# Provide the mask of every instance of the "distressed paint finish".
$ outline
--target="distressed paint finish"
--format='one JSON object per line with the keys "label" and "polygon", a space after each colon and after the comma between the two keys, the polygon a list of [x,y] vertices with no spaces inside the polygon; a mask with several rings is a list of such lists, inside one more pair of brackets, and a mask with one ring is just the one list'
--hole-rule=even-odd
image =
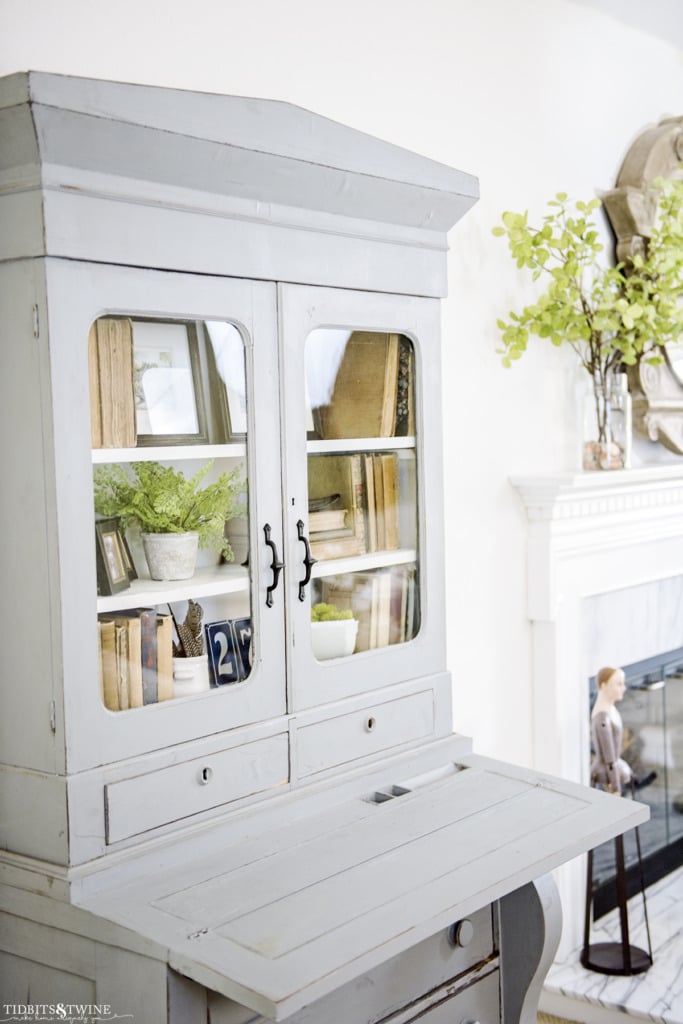
{"label": "distressed paint finish", "polygon": [[[447,231],[478,199],[477,179],[287,104],[29,73],[0,81],[0,314],[6,329],[0,390],[0,426],[23,444],[7,444],[2,526],[14,541],[3,579],[5,655],[1,733],[0,991],[4,999],[107,1001],[118,1014],[166,1024],[251,1024],[270,1019],[323,1024],[342,1015],[352,1024],[470,1019],[531,1021],[537,992],[554,945],[552,898],[534,878],[644,818],[640,805],[472,755],[470,740],[452,733],[451,682],[445,662],[439,299],[445,294]],[[272,575],[269,550],[253,550],[255,658],[248,686],[121,715],[105,712],[99,697],[94,602],[95,586],[87,342],[89,325],[101,314],[232,320],[243,330],[248,369],[250,513],[259,530],[268,522],[286,567],[271,608],[264,600]],[[307,498],[302,359],[306,333],[328,323],[351,329],[404,332],[415,345],[421,630],[409,644],[366,652],[351,664],[318,665],[301,642],[309,611],[297,599],[302,554],[295,526]],[[458,947],[451,926],[471,917],[473,942]]]}
{"label": "distressed paint finish", "polygon": [[[347,801],[307,815],[305,790],[298,798],[300,816],[292,823],[285,807],[262,808],[260,825],[267,829],[257,838],[216,853],[196,841],[186,849],[183,861],[162,873],[138,861],[139,879],[84,899],[82,905],[106,919],[170,944],[172,964],[182,973],[274,1019],[283,1019],[354,978],[552,869],[588,844],[597,845],[627,813],[621,803],[587,788],[558,781],[472,755],[449,761],[447,743],[440,768],[420,778],[418,758],[406,755],[394,769],[392,785],[408,791],[380,804],[372,801],[374,790],[358,791]],[[630,825],[644,819],[645,809],[626,800]],[[195,882],[187,870],[188,860],[194,865]]]}

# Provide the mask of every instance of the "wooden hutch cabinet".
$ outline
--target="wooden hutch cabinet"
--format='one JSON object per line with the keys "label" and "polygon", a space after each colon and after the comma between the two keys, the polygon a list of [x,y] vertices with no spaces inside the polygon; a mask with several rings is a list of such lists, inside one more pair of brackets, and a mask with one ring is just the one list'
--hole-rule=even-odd
{"label": "wooden hutch cabinet", "polygon": [[[474,755],[468,739],[452,732],[451,681],[445,661],[439,300],[446,292],[446,232],[477,201],[477,179],[287,104],[31,73],[0,82],[0,298],[2,314],[3,537],[3,649],[0,792],[0,1001],[5,1007],[78,1006],[143,1022],[236,1024],[272,1019],[301,1024],[529,1019],[553,948],[558,904],[546,871],[644,818],[641,806]],[[200,488],[231,474],[241,515],[225,525],[235,558],[202,548],[192,576],[152,579],[139,530],[94,503],[99,487],[155,470],[207,471]]]}

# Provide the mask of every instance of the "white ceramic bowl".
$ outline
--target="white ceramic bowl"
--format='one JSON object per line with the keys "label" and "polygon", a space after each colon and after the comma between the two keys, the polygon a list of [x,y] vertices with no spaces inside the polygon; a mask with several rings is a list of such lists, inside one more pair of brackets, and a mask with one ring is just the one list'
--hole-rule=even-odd
{"label": "white ceramic bowl", "polygon": [[317,622],[311,622],[311,643],[314,656],[319,661],[351,655],[354,650],[358,628],[358,619],[341,619],[336,620]]}

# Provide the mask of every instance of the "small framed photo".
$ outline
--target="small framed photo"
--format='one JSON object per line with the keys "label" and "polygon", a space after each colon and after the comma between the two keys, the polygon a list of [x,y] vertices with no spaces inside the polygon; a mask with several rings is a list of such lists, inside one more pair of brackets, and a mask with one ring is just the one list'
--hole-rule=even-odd
{"label": "small framed photo", "polygon": [[205,443],[209,440],[203,390],[197,325],[193,322],[133,320],[133,354],[135,410],[138,446]]}
{"label": "small framed photo", "polygon": [[243,678],[241,674],[241,664],[231,620],[224,620],[206,624],[205,631],[211,679],[212,683],[217,686],[238,682]]}
{"label": "small framed photo", "polygon": [[130,586],[130,578],[127,566],[127,560],[130,556],[129,552],[124,553],[124,545],[117,518],[95,520],[98,595],[108,596],[126,589]]}
{"label": "small framed photo", "polygon": [[244,441],[247,434],[247,407],[244,339],[234,324],[223,321],[205,321],[207,364],[211,385],[210,390],[212,406],[219,421],[221,433],[226,441]]}
{"label": "small framed photo", "polygon": [[118,532],[120,545],[124,563],[128,574],[129,580],[132,581],[138,578],[138,576],[130,549],[124,533],[119,524]]}

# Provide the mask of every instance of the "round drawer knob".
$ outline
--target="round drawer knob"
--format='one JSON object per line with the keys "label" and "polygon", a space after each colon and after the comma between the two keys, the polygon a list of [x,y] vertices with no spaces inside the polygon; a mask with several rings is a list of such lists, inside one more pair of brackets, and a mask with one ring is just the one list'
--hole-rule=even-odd
{"label": "round drawer knob", "polygon": [[199,783],[202,785],[207,785],[211,780],[213,776],[213,769],[209,766],[205,766],[200,769],[199,775]]}
{"label": "round drawer knob", "polygon": [[470,919],[463,919],[452,926],[450,930],[449,939],[452,945],[463,948],[468,947],[474,937],[474,927]]}
{"label": "round drawer knob", "polygon": [[367,718],[365,725],[365,730],[368,732],[372,732],[376,727],[376,719],[373,715]]}

